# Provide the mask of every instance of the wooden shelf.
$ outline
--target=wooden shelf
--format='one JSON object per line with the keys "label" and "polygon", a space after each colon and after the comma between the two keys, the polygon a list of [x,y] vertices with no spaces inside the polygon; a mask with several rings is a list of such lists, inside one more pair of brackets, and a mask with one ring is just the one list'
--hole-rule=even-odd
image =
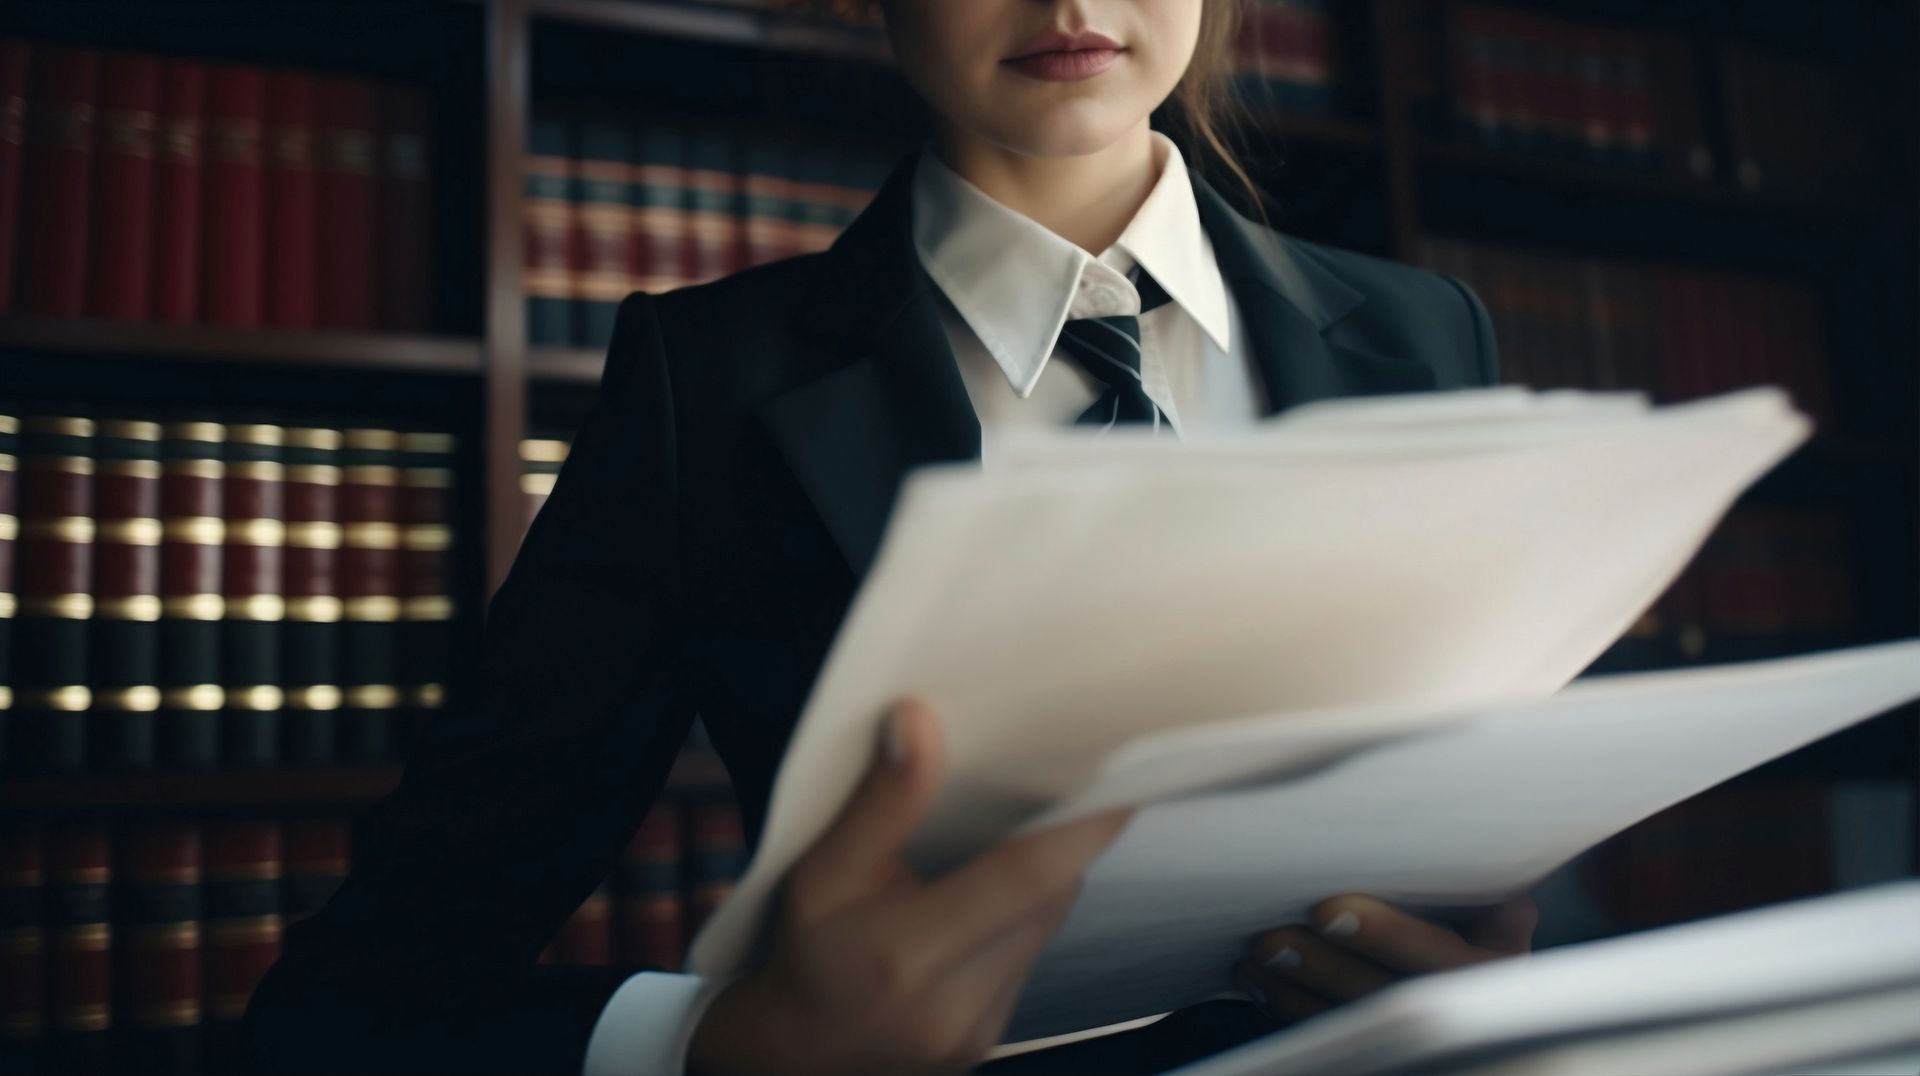
{"label": "wooden shelf", "polygon": [[1741,191],[1718,182],[1689,182],[1665,174],[1468,144],[1441,137],[1423,136],[1414,139],[1415,162],[1419,168],[1489,176],[1573,192],[1674,203],[1700,208],[1758,214],[1834,220],[1863,219],[1875,213],[1880,207],[1841,199],[1825,200]]}
{"label": "wooden shelf", "polygon": [[601,377],[606,352],[605,348],[584,348],[540,345],[528,349],[528,374],[534,381],[596,385]]}
{"label": "wooden shelf", "polygon": [[63,353],[189,359],[276,365],[477,375],[482,368],[482,349],[477,339],[443,336],[292,329],[235,329],[205,326],[179,326],[123,321],[52,318],[11,314],[0,317],[0,349],[46,351]]}
{"label": "wooden shelf", "polygon": [[528,12],[533,18],[780,52],[848,58],[884,65],[893,63],[889,42],[880,28],[868,30],[780,13],[755,4],[679,2],[672,0],[528,0]]}
{"label": "wooden shelf", "polygon": [[[0,783],[0,809],[95,808],[176,808],[218,806],[354,806],[376,800],[397,786],[403,770],[399,764],[307,770],[223,771],[29,777],[10,777]],[[728,787],[727,774],[717,755],[707,752],[688,752],[676,760],[667,788],[680,791],[718,791]]]}

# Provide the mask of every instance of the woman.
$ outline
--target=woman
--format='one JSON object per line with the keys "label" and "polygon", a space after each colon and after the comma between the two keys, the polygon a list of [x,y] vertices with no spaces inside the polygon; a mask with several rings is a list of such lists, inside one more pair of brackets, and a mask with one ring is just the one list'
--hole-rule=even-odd
{"label": "woman", "polygon": [[[996,1042],[1029,966],[1071,904],[1081,874],[1126,821],[1109,815],[1008,844],[935,881],[916,879],[895,854],[940,781],[940,736],[929,705],[906,699],[895,711],[866,780],[836,823],[790,875],[769,960],[739,981],[534,963],[541,946],[610,868],[656,796],[696,713],[706,721],[756,836],[785,740],[871,557],[902,474],[921,462],[990,457],[997,433],[1016,423],[1150,423],[1163,434],[1246,425],[1307,399],[1493,383],[1494,340],[1481,302],[1449,277],[1289,238],[1234,211],[1148,120],[1165,101],[1192,135],[1244,179],[1215,134],[1235,13],[1227,0],[886,0],[884,18],[901,68],[936,113],[932,137],[902,160],[833,248],[622,304],[597,400],[489,613],[473,701],[429,727],[401,785],[361,823],[354,873],[321,913],[292,927],[247,1016],[265,1067],[330,1070],[822,1072],[965,1069]],[[1507,906],[1474,941],[1357,895],[1317,908],[1314,924],[1253,938],[1239,977],[1253,1004],[1217,1001],[1124,1036],[994,1062],[1006,1068],[1153,1068],[1373,990],[1394,978],[1525,948],[1531,907]]]}

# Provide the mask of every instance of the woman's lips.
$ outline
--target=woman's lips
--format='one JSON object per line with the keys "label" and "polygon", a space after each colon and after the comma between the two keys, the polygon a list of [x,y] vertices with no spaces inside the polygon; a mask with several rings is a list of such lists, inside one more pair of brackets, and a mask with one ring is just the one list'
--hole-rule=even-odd
{"label": "woman's lips", "polygon": [[1037,53],[1004,61],[1007,65],[1028,76],[1051,81],[1073,81],[1085,79],[1104,71],[1116,61],[1122,50],[1115,48],[1091,48],[1069,51],[1053,51]]}

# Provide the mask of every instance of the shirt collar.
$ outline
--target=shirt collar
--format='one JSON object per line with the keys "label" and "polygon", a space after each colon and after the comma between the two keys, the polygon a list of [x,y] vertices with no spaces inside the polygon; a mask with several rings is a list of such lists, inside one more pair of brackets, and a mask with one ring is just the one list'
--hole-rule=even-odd
{"label": "shirt collar", "polygon": [[1031,218],[995,200],[938,159],[930,137],[921,145],[913,179],[913,230],[916,249],[930,276],[1001,367],[1018,396],[1031,393],[1071,310],[1082,276],[1123,277],[1137,262],[1165,288],[1173,303],[1193,319],[1223,352],[1230,346],[1227,296],[1224,283],[1199,216],[1183,156],[1170,138],[1158,130],[1150,132],[1160,151],[1161,172],[1149,194],[1115,243],[1097,258]]}

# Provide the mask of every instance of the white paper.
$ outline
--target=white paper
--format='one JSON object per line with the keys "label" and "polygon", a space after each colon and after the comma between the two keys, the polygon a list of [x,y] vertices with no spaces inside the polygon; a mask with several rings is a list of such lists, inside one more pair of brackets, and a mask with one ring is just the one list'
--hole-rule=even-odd
{"label": "white paper", "polygon": [[[1778,389],[1764,387],[1652,410],[1597,401],[1554,419],[1466,421],[1490,396],[1461,392],[1459,421],[1385,421],[1370,430],[1361,403],[1343,403],[1341,421],[1281,422],[1239,438],[1188,443],[1108,432],[1098,450],[1068,427],[1020,464],[990,473],[962,463],[921,468],[908,477],[876,559],[815,683],[774,785],[768,824],[748,870],[696,940],[689,960],[698,973],[718,977],[740,971],[755,953],[768,897],[791,863],[831,821],[870,760],[883,708],[902,693],[926,697],[941,717],[950,767],[948,784],[909,850],[916,864],[935,871],[984,848],[1087,785],[1109,752],[1146,733],[1247,715],[1353,706],[1409,705],[1432,708],[1544,697],[1566,684],[1627,629],[1679,573],[1738,494],[1807,436],[1809,425]],[[1448,393],[1382,401],[1404,420],[1415,409],[1433,419]]]}
{"label": "white paper", "polygon": [[[1079,902],[1037,963],[1006,1037],[1016,1041],[1170,1011],[1232,989],[1229,969],[1259,932],[1303,920],[1312,903],[1343,892],[1361,892],[1408,905],[1449,906],[1491,903],[1526,888],[1591,845],[1653,813],[1823,736],[1920,696],[1920,639],[1734,665],[1586,678],[1545,700],[1485,707],[1479,713],[1435,712],[1426,726],[1274,784],[1168,800],[1142,810],[1116,844],[1091,868]],[[1230,767],[1236,754],[1229,737],[1212,736],[1203,751],[1187,752],[1183,772],[1193,772],[1196,757]],[[1268,721],[1262,750],[1284,760],[1291,741],[1286,723]],[[1138,801],[1111,781],[1086,796],[1100,805]],[[1299,738],[1309,753],[1326,751],[1324,728]],[[1161,753],[1180,758],[1178,737],[1168,736]],[[1136,763],[1119,774],[1152,772]],[[1062,817],[1091,809],[1068,805]]]}
{"label": "white paper", "polygon": [[[1920,881],[1905,881],[1783,904],[1409,980],[1304,1024],[1176,1070],[1177,1076],[1253,1076],[1266,1074],[1364,1076],[1373,1072],[1437,1070],[1439,1059],[1498,1044],[1819,1002],[1851,994],[1868,999],[1889,997],[1920,983]],[[1920,1021],[1907,1020],[1908,1033],[1920,1039]],[[1867,1050],[1882,1048],[1869,1036],[1857,1044]],[[1670,1063],[1658,1073],[1695,1072]],[[1588,1068],[1589,1072],[1620,1072],[1613,1068]]]}

